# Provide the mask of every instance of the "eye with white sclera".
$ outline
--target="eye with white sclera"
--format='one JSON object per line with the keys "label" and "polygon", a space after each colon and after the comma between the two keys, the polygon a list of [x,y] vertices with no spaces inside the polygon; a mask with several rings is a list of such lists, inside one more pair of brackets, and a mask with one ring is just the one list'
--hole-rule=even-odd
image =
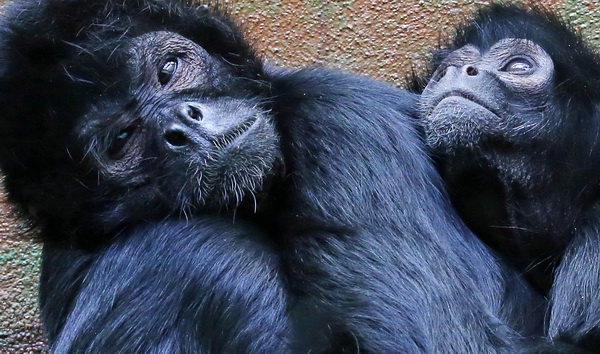
{"label": "eye with white sclera", "polygon": [[168,58],[160,67],[158,73],[158,80],[160,84],[164,86],[169,83],[175,74],[178,66],[178,62],[177,58]]}
{"label": "eye with white sclera", "polygon": [[508,73],[520,75],[533,73],[535,66],[529,60],[522,58],[516,58],[509,61],[501,70]]}

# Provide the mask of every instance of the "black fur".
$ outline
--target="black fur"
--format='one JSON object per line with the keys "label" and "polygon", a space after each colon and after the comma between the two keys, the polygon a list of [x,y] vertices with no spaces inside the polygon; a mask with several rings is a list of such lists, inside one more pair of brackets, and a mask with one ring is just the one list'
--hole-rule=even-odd
{"label": "black fur", "polygon": [[[456,217],[413,126],[415,96],[370,80],[321,70],[283,71],[264,69],[232,23],[224,17],[187,3],[167,0],[19,0],[10,5],[2,22],[0,89],[0,159],[10,199],[39,220],[44,248],[41,293],[42,317],[54,352],[303,352],[340,351],[384,353],[426,351],[513,352],[527,345],[521,334],[534,334],[540,329],[540,303],[517,274],[502,266]],[[163,43],[186,43],[202,65],[189,67],[197,82],[183,90],[170,91],[147,78],[146,66],[158,72],[163,62],[146,62]],[[228,126],[239,127],[254,120],[261,121],[260,132],[246,130],[244,144],[232,140]],[[219,134],[208,135],[207,121]]]}
{"label": "black fur", "polygon": [[[434,153],[439,160],[442,174],[449,186],[453,201],[462,217],[477,234],[525,272],[526,277],[542,292],[551,291],[551,311],[549,322],[550,339],[577,343],[584,348],[597,352],[600,345],[599,270],[596,265],[600,249],[598,202],[600,177],[600,57],[584,43],[578,33],[549,11],[539,8],[524,8],[511,5],[494,4],[480,11],[472,22],[460,28],[454,41],[436,55],[432,63],[432,70],[438,68],[451,53],[468,44],[474,46],[484,53],[500,40],[508,38],[524,38],[541,46],[553,61],[554,72],[550,89],[545,94],[543,104],[536,105],[536,93],[522,94],[514,102],[503,99],[505,93],[474,89],[480,97],[494,95],[513,105],[511,114],[501,117],[485,129],[476,119],[463,118],[465,128],[459,133],[435,131],[432,121],[426,117],[425,124]],[[492,131],[491,125],[504,128]]]}
{"label": "black fur", "polygon": [[422,145],[404,112],[412,114],[413,99],[405,93],[389,90],[384,86],[367,80],[309,71],[280,77],[275,82],[275,91],[286,92],[275,112],[297,124],[280,126],[285,156],[293,156],[288,166],[292,174],[283,188],[292,191],[278,209],[286,211],[276,219],[284,222],[283,232],[286,242],[284,257],[293,294],[299,299],[292,316],[303,338],[311,338],[309,347],[300,347],[299,352],[318,349],[376,352],[461,351],[487,352],[517,350],[524,344],[507,323],[527,334],[536,333],[541,324],[538,311],[543,309],[516,274],[500,266],[493,255],[477,240],[455,216],[446,198],[440,181],[428,159],[424,158]]}
{"label": "black fur", "polygon": [[285,314],[286,302],[278,258],[261,237],[261,233],[248,225],[217,217],[196,217],[190,222],[168,221],[140,225],[130,232],[122,232],[109,244],[90,253],[72,248],[68,245],[45,244],[40,293],[43,320],[52,351],[58,353],[154,352],[163,353],[288,352],[288,320]]}

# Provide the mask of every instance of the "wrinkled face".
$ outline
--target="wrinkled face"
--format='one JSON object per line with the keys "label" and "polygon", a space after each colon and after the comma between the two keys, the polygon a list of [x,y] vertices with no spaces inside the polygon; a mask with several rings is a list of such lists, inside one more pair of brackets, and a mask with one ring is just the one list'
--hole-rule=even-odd
{"label": "wrinkled face", "polygon": [[438,68],[422,94],[421,109],[423,115],[428,144],[436,150],[445,151],[457,148],[473,148],[476,144],[493,141],[509,142],[522,139],[529,134],[534,134],[536,127],[543,123],[553,88],[554,66],[550,56],[538,45],[528,40],[508,38],[497,42],[487,51],[483,52],[473,45],[468,45],[450,53]]}
{"label": "wrinkled face", "polygon": [[279,157],[278,136],[268,113],[261,109],[261,102],[253,97],[243,88],[246,83],[232,74],[226,63],[214,57],[197,44],[177,34],[169,32],[151,32],[134,39],[128,71],[130,75],[127,92],[116,94],[109,92],[93,106],[77,133],[84,149],[92,150],[87,155],[98,174],[99,184],[105,184],[110,193],[117,191],[115,206],[136,202],[139,209],[164,204],[174,212],[190,212],[238,205],[242,200],[259,192],[264,181],[273,173]]}

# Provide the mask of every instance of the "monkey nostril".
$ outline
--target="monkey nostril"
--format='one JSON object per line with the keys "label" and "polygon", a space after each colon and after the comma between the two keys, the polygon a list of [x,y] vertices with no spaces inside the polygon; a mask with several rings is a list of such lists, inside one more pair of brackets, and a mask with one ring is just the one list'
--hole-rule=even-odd
{"label": "monkey nostril", "polygon": [[185,146],[187,145],[189,141],[186,135],[181,130],[177,130],[173,129],[166,132],[164,136],[166,141],[171,145],[176,147],[180,147]]}
{"label": "monkey nostril", "polygon": [[197,107],[192,105],[189,105],[187,111],[188,116],[193,119],[197,120],[201,120],[203,118],[201,110]]}
{"label": "monkey nostril", "polygon": [[466,71],[467,75],[471,76],[475,76],[478,75],[478,71],[475,67],[471,66],[468,66],[466,69]]}
{"label": "monkey nostril", "polygon": [[183,103],[178,106],[178,112],[179,116],[185,119],[190,119],[198,121],[202,120],[203,116],[202,111],[200,107],[194,104],[190,103]]}

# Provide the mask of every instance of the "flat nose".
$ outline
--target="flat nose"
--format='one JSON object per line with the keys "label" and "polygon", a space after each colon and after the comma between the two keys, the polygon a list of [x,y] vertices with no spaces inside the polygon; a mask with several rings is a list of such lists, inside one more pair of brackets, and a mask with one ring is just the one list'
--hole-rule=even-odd
{"label": "flat nose", "polygon": [[[165,129],[163,137],[167,144],[172,148],[181,148],[189,145],[193,143],[198,127],[197,123],[202,121],[204,117],[202,104],[194,102],[184,102],[176,105],[173,109],[174,115],[178,118],[179,122],[173,122]],[[192,122],[196,124],[188,124]]]}
{"label": "flat nose", "polygon": [[474,66],[472,65],[468,65],[464,67],[465,73],[469,76],[477,76],[479,73],[478,69]]}
{"label": "flat nose", "polygon": [[176,105],[176,113],[181,119],[188,120],[201,121],[203,117],[202,109],[201,105],[194,102],[186,102]]}

